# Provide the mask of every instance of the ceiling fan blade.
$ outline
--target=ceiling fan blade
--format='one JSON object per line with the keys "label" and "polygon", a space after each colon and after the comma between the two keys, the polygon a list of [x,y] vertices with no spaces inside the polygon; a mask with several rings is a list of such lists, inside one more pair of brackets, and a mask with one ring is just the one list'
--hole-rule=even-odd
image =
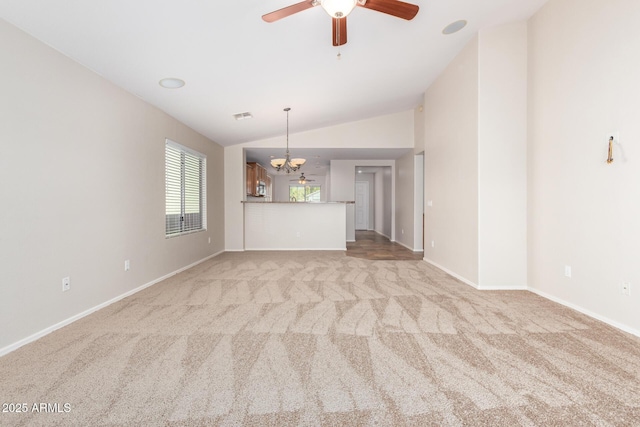
{"label": "ceiling fan blade", "polygon": [[318,4],[311,0],[301,2],[286,7],[269,13],[262,16],[263,20],[270,23],[281,19],[316,6]]}
{"label": "ceiling fan blade", "polygon": [[358,1],[357,6],[366,8],[401,18],[406,20],[410,20],[414,18],[418,12],[419,6],[397,0],[367,0],[366,3],[362,4]]}
{"label": "ceiling fan blade", "polygon": [[333,46],[339,46],[343,45],[347,43],[347,25],[346,16],[342,18],[332,18],[332,34]]}

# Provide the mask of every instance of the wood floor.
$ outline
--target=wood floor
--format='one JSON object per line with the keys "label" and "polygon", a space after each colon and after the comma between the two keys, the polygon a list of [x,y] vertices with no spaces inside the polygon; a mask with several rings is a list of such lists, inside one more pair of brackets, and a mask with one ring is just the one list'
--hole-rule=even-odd
{"label": "wood floor", "polygon": [[348,256],[372,260],[423,260],[423,252],[414,252],[399,244],[393,242],[381,235],[373,231],[356,231],[356,242],[348,242],[346,254]]}

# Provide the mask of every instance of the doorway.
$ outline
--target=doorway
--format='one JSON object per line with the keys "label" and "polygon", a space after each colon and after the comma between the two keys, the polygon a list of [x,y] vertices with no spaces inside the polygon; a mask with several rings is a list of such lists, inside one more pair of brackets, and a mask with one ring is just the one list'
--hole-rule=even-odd
{"label": "doorway", "polygon": [[355,186],[355,230],[369,230],[369,181],[356,181]]}

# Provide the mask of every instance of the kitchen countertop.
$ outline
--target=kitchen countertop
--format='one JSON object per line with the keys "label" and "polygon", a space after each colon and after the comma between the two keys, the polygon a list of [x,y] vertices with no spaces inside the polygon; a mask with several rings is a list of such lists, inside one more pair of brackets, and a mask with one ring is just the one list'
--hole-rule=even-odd
{"label": "kitchen countertop", "polygon": [[355,204],[355,201],[342,201],[320,202],[304,202],[282,201],[241,201],[241,203],[246,204],[305,204],[309,205],[312,204]]}

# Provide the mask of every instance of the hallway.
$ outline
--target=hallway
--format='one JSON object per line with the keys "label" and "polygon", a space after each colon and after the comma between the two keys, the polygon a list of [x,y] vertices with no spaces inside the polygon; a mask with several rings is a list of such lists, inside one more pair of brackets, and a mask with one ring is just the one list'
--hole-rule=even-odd
{"label": "hallway", "polygon": [[347,248],[346,255],[353,257],[372,260],[423,260],[423,252],[414,252],[397,243],[391,241],[385,237],[373,231],[356,231],[356,242],[347,242]]}

